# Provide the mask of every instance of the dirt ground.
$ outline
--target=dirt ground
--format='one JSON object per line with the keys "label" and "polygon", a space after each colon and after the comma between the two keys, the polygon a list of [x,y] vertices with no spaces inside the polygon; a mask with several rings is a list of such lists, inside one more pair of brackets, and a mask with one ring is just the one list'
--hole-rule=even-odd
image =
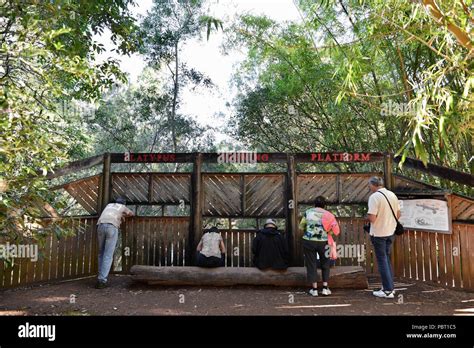
{"label": "dirt ground", "polygon": [[245,286],[220,288],[216,287],[160,287],[134,283],[128,275],[112,275],[109,282],[111,287],[101,290],[94,289],[95,279],[89,278],[52,284],[34,286],[0,291],[0,315],[192,315],[474,315],[474,293],[446,289],[415,281],[407,282],[396,282],[397,296],[393,299],[381,299],[373,297],[370,289],[381,286],[376,278],[369,279],[369,289],[363,290],[333,289],[333,295],[328,297],[311,297],[304,292],[308,289],[268,287],[251,287]]}

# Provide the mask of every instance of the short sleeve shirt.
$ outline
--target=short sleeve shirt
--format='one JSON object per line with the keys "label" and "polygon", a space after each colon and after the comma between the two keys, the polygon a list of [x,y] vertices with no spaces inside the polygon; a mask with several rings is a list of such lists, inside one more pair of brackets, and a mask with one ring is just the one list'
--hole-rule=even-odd
{"label": "short sleeve shirt", "polygon": [[219,247],[222,240],[222,236],[218,233],[214,232],[208,232],[203,235],[201,240],[202,242],[202,247],[201,254],[202,254],[207,257],[211,257],[212,256],[221,258],[221,252]]}
{"label": "short sleeve shirt", "polygon": [[113,225],[118,228],[120,227],[122,216],[126,213],[132,213],[132,211],[125,206],[126,205],[115,203],[111,203],[106,206],[99,219],[97,224],[104,223],[108,223]]}
{"label": "short sleeve shirt", "polygon": [[370,225],[370,236],[385,237],[393,235],[396,227],[396,221],[386,199],[380,192],[382,192],[388,199],[395,215],[400,209],[399,201],[395,194],[385,188],[382,188],[375,192],[369,197],[368,206],[368,214],[376,215],[376,221]]}
{"label": "short sleeve shirt", "polygon": [[298,227],[304,232],[303,239],[314,241],[328,241],[329,237],[327,232],[332,231],[336,235],[340,234],[339,226],[335,217],[333,214],[326,210],[321,208],[311,208],[306,210],[304,215]]}

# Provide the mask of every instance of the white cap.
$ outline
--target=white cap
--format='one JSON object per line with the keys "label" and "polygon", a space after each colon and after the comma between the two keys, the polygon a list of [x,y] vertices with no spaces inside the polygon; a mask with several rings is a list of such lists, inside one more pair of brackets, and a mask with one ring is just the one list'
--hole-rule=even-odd
{"label": "white cap", "polygon": [[268,226],[266,225],[273,225],[273,227],[277,228],[276,222],[272,219],[267,219],[264,225],[264,228]]}

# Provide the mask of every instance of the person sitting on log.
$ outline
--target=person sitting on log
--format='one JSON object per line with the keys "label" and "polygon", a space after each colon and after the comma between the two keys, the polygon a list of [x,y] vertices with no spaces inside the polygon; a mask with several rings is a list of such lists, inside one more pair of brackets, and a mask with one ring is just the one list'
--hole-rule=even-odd
{"label": "person sitting on log", "polygon": [[126,202],[125,198],[117,198],[114,203],[109,203],[103,211],[98,220],[97,227],[99,261],[98,270],[98,279],[96,284],[96,288],[101,289],[107,287],[107,279],[113,260],[113,256],[118,238],[118,230],[122,222],[127,217],[134,216],[133,212],[125,206]]}
{"label": "person sitting on log", "polygon": [[262,270],[265,269],[276,269],[278,270],[287,269],[289,265],[289,253],[287,239],[279,232],[275,221],[271,219],[267,219],[263,229],[258,232],[252,243],[253,261],[254,266]]}
{"label": "person sitting on log", "polygon": [[217,227],[213,227],[204,233],[197,247],[198,254],[197,257],[197,266],[202,267],[211,268],[220,267],[224,266],[225,262],[225,252],[226,248],[223,241],[222,237]]}
{"label": "person sitting on log", "polygon": [[339,235],[340,231],[337,221],[334,215],[325,209],[326,205],[326,199],[319,195],[315,200],[315,207],[306,210],[298,227],[303,231],[303,239],[302,243],[306,269],[307,267],[307,280],[312,286],[308,293],[313,296],[318,296],[317,283],[319,276],[317,272],[317,254],[319,257],[320,265],[322,272],[322,280],[323,282],[322,295],[327,296],[331,294],[328,284],[330,269],[330,259],[337,258],[336,245],[332,236]]}

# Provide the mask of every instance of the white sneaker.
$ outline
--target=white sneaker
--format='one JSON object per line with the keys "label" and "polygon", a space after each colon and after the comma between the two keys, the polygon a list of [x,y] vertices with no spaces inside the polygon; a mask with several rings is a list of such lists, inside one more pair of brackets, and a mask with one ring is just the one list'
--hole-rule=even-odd
{"label": "white sneaker", "polygon": [[314,297],[317,297],[318,295],[318,290],[316,289],[310,289],[308,293],[310,293],[308,294]]}
{"label": "white sneaker", "polygon": [[394,291],[388,292],[387,292],[383,290],[376,290],[378,291],[373,291],[373,295],[377,297],[384,298],[394,298]]}
{"label": "white sneaker", "polygon": [[322,295],[327,296],[331,295],[332,292],[331,291],[329,288],[323,288],[322,291]]}

